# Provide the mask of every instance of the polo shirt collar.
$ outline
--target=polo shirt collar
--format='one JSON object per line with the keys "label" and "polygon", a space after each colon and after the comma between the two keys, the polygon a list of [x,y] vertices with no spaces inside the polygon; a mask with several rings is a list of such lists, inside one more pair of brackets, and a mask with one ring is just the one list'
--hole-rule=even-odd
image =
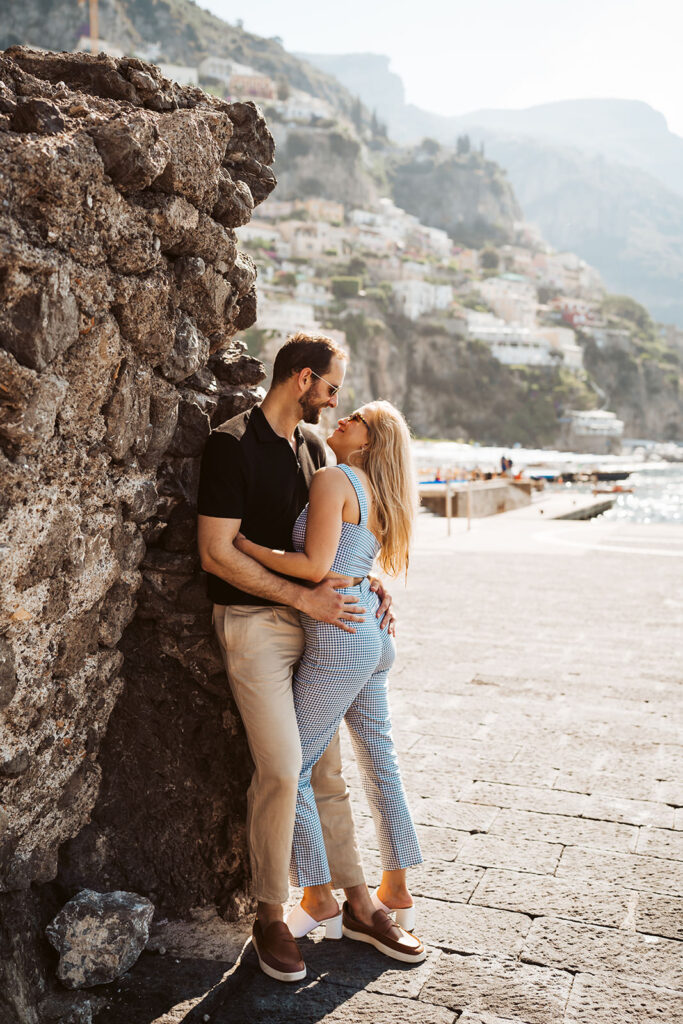
{"label": "polo shirt collar", "polygon": [[[271,426],[262,410],[259,404],[252,409],[252,421],[255,433],[259,441],[266,443],[277,443],[286,439],[276,433]],[[298,448],[307,442],[298,424],[294,431],[294,437]]]}

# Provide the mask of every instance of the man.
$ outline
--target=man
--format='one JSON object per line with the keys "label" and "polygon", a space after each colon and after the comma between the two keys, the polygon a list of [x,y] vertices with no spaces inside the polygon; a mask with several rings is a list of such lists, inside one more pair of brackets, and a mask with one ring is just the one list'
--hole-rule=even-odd
{"label": "man", "polygon": [[[254,892],[258,903],[253,939],[263,971],[278,980],[295,981],[305,976],[305,966],[297,946],[283,919],[283,905],[288,895],[288,876],[301,753],[291,687],[293,669],[302,654],[304,641],[297,611],[352,632],[364,613],[355,596],[337,592],[329,580],[312,587],[273,574],[233,547],[238,530],[254,541],[274,548],[292,550],[292,526],[307,500],[312,474],[325,464],[325,448],[313,433],[299,423],[318,423],[322,409],[336,407],[345,372],[346,356],[329,338],[297,334],[279,350],[274,364],[272,385],[262,404],[225,422],[210,435],[202,459],[199,493],[199,550],[214,608],[214,622],[231,687],[243,721],[255,767],[248,795],[247,830]],[[327,846],[334,888],[343,888],[359,919],[371,919],[372,912],[356,840],[346,784],[342,776],[338,734],[314,770],[313,785]],[[383,594],[378,614],[384,628],[392,628],[391,599]]]}

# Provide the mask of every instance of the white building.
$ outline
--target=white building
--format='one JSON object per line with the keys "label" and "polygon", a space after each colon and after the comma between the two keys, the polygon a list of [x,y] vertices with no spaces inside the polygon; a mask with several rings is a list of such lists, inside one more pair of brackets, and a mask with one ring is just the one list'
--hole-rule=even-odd
{"label": "white building", "polygon": [[392,282],[392,286],[395,303],[400,312],[409,319],[416,320],[422,315],[436,311],[448,309],[453,301],[453,288],[449,285],[439,285],[421,280],[410,279]]}
{"label": "white building", "polygon": [[573,330],[567,327],[539,325],[535,333],[544,338],[550,343],[552,348],[561,354],[564,365],[573,370],[583,370],[583,348],[576,343],[576,336]]}
{"label": "white building", "polygon": [[439,229],[419,224],[408,233],[407,239],[410,244],[415,245],[423,251],[444,261],[450,258],[453,250],[453,243],[447,232]]}
{"label": "white building", "polygon": [[238,239],[244,242],[254,241],[258,239],[270,242],[275,246],[282,241],[282,235],[278,227],[263,222],[259,220],[252,220],[251,222],[236,229]]}
{"label": "white building", "polygon": [[600,453],[612,453],[620,450],[624,427],[624,423],[616,417],[615,413],[604,410],[572,410],[566,414],[563,432],[563,443],[572,450]]}
{"label": "white building", "polygon": [[479,292],[496,314],[507,322],[531,328],[535,325],[538,307],[536,288],[520,275],[508,274],[499,276],[487,278],[477,284]]}
{"label": "white building", "polygon": [[269,298],[259,296],[258,311],[258,317],[255,325],[257,329],[274,332],[279,336],[284,336],[301,331],[312,333],[320,333],[321,326],[316,318],[313,304],[293,301],[275,302]]}
{"label": "white building", "polygon": [[533,329],[522,325],[506,323],[502,318],[496,317],[491,314],[474,311],[467,311],[467,333],[469,337],[487,343],[493,356],[505,365],[539,365],[552,366],[557,364],[561,357],[558,353],[554,353],[550,342],[536,334]]}
{"label": "white building", "polygon": [[333,295],[325,286],[314,280],[309,279],[301,281],[296,284],[295,295],[297,301],[304,303],[309,303],[314,307],[319,308],[323,308],[330,305],[333,300]]}
{"label": "white building", "polygon": [[161,63],[157,65],[164,77],[180,85],[197,85],[199,78],[197,69],[193,67],[171,64],[163,64]]}
{"label": "white building", "polygon": [[332,251],[339,252],[343,251],[344,233],[342,229],[322,221],[304,221],[286,220],[280,222],[278,226],[283,238],[290,246],[291,258],[306,259],[317,258]]}
{"label": "white building", "polygon": [[275,101],[274,106],[287,121],[301,121],[307,123],[318,118],[330,118],[333,112],[329,103],[300,90],[292,90],[289,97],[285,100]]}
{"label": "white building", "polygon": [[208,56],[202,60],[198,66],[198,73],[203,78],[213,78],[223,82],[229,84],[234,65],[233,60],[215,56]]}

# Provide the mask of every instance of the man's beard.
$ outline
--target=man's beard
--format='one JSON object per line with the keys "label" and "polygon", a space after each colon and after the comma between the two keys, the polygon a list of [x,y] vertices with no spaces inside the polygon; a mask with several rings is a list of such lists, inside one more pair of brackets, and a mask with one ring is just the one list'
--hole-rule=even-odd
{"label": "man's beard", "polygon": [[302,421],[308,424],[317,424],[319,423],[322,410],[325,406],[317,403],[309,397],[308,393],[300,397],[299,401],[302,411]]}

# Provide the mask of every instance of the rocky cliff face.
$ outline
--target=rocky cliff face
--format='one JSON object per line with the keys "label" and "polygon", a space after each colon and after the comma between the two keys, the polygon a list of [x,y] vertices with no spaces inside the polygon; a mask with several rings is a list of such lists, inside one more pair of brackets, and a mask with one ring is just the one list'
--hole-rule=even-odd
{"label": "rocky cliff face", "polygon": [[278,199],[297,199],[309,197],[321,197],[343,203],[348,207],[370,207],[378,197],[378,188],[367,162],[367,153],[361,142],[346,128],[338,125],[322,127],[285,124],[273,119],[271,125],[277,146]]}
{"label": "rocky cliff face", "polygon": [[389,163],[389,176],[393,186],[393,196],[398,206],[417,216],[423,223],[446,230],[452,238],[467,245],[481,246],[485,241],[506,241],[512,238],[514,221],[521,220],[522,214],[511,187],[500,167],[475,151],[458,157],[452,150],[441,149],[437,143],[426,139],[420,146],[399,152]]}
{"label": "rocky cliff face", "polygon": [[6,983],[0,986],[1,1020],[42,1021],[38,1003],[45,988],[38,937],[47,905],[83,887],[135,889],[169,911],[208,901],[239,907],[244,870],[241,812],[248,757],[211,634],[210,609],[204,597],[194,539],[198,458],[211,426],[251,404],[263,370],[232,337],[255,321],[255,265],[236,248],[235,231],[274,187],[272,136],[253,104],[229,104],[164,81],[156,68],[136,60],[43,53],[15,47],[0,55],[0,529],[2,625],[0,631],[0,934]]}

